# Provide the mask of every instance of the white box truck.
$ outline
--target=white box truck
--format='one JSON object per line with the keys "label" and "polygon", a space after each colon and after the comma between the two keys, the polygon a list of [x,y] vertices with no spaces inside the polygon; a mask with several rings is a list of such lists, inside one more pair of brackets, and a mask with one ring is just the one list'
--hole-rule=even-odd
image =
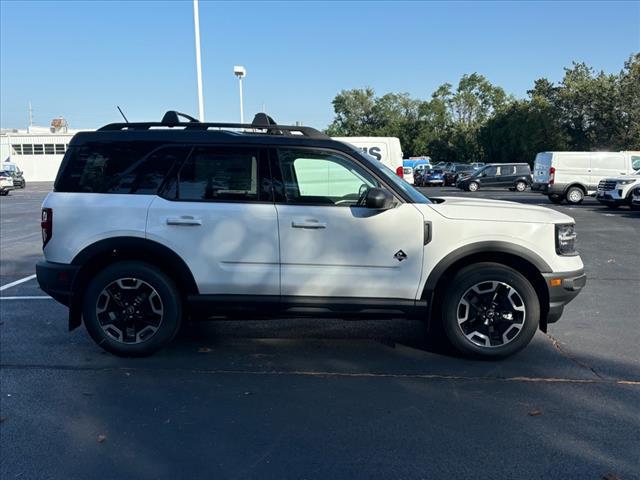
{"label": "white box truck", "polygon": [[398,176],[413,184],[413,171],[409,167],[405,173],[403,165],[403,154],[400,142],[397,137],[333,137],[334,140],[348,143],[360,149],[364,152],[375,158],[394,171]]}
{"label": "white box truck", "polygon": [[554,203],[560,203],[564,200],[571,204],[580,204],[586,195],[594,195],[601,180],[610,177],[618,177],[622,175],[629,175],[640,168],[640,152],[636,151],[610,152],[568,152],[542,152],[537,154],[534,165],[532,191],[537,191],[546,195]]}

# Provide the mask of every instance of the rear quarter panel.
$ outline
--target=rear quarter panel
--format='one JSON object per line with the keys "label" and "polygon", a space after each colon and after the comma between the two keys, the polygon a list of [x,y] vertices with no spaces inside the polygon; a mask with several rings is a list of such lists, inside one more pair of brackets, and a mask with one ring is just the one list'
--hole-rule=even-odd
{"label": "rear quarter panel", "polygon": [[143,195],[79,193],[52,192],[46,197],[42,206],[53,210],[53,236],[44,249],[44,255],[47,261],[59,263],[70,263],[76,255],[86,247],[100,240],[121,236],[145,238],[146,221],[148,208],[154,196],[150,195]]}

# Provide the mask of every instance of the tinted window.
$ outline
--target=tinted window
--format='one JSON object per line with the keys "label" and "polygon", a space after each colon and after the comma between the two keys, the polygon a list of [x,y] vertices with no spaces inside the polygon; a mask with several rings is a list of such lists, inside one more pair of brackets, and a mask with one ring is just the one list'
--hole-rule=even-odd
{"label": "tinted window", "polygon": [[488,167],[482,170],[482,174],[488,176],[496,176],[497,172],[497,168],[495,167]]}
{"label": "tinted window", "polygon": [[516,171],[518,175],[526,175],[530,174],[530,170],[529,166],[526,165],[516,166]]}
{"label": "tinted window", "polygon": [[153,163],[145,164],[145,157],[159,145],[146,142],[118,142],[109,144],[97,143],[90,143],[82,146],[72,147],[68,150],[63,163],[64,167],[59,173],[55,186],[56,191],[75,192],[108,193],[154,193],[158,185],[158,178],[165,175],[169,169],[173,160],[170,156],[166,158],[153,157]]}
{"label": "tinted window", "polygon": [[261,172],[262,163],[259,158],[259,150],[254,148],[226,147],[200,147],[195,148],[176,176],[169,184],[165,194],[166,198],[189,201],[257,201],[270,199],[270,185],[265,177]]}
{"label": "tinted window", "polygon": [[379,186],[379,182],[370,174],[355,162],[337,153],[323,151],[279,149],[278,154],[281,170],[283,175],[286,199],[291,203],[297,203],[342,206],[354,206],[360,197],[370,188]]}

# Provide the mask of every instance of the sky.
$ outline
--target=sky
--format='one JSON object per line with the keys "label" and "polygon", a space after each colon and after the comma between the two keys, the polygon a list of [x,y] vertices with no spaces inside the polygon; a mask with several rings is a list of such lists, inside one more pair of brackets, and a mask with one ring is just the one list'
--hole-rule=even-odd
{"label": "sky", "polygon": [[[379,96],[391,92],[407,92],[415,98],[427,99],[438,86],[446,82],[456,84],[464,73],[478,72],[517,97],[524,97],[536,78],[546,77],[555,82],[562,80],[563,68],[582,60],[599,71],[618,72],[631,54],[640,51],[640,2],[416,2],[218,2],[199,0],[205,112],[207,122],[239,122],[239,93],[233,65],[244,65],[248,71],[244,81],[245,121],[263,108],[282,125],[298,122],[324,129],[333,119],[332,99],[343,89],[372,87]],[[130,121],[159,121],[166,110],[174,109],[197,116],[198,110],[192,1],[22,1],[0,0],[0,127],[25,128],[28,123],[28,105],[31,101],[35,125],[48,125],[52,117],[65,116],[71,128],[92,128],[122,120],[115,106],[120,105]]]}

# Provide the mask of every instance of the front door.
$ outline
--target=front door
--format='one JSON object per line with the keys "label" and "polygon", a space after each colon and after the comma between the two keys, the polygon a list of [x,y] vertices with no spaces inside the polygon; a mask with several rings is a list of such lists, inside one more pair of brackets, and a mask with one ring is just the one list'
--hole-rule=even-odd
{"label": "front door", "polygon": [[281,176],[283,188],[276,195],[280,240],[281,268],[281,292],[283,296],[340,297],[363,297],[405,299],[415,299],[422,269],[423,257],[424,217],[412,204],[399,202],[394,208],[382,211],[368,209],[360,204],[368,188],[383,186],[376,177],[353,159],[337,152],[317,149],[283,148],[273,152],[275,160],[272,164],[277,176]]}
{"label": "front door", "polygon": [[268,163],[261,149],[252,147],[204,146],[194,148],[166,183],[162,197],[156,197],[149,208],[147,224],[147,237],[172,249],[185,261],[193,274],[201,294],[279,295],[279,249],[277,215],[272,198]]}

